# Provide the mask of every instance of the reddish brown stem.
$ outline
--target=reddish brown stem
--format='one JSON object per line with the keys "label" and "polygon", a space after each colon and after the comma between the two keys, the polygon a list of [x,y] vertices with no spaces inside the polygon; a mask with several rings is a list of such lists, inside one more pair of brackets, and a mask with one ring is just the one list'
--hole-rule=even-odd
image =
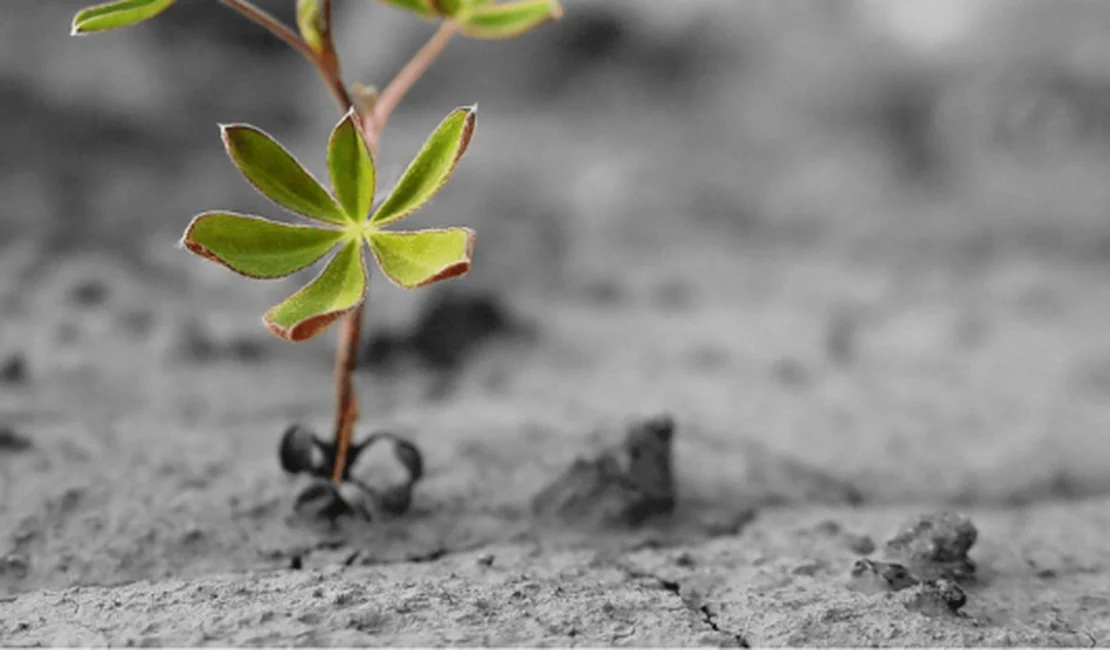
{"label": "reddish brown stem", "polygon": [[332,480],[335,484],[342,480],[347,461],[347,456],[353,436],[353,430],[359,416],[359,404],[353,388],[353,373],[356,368],[359,348],[362,313],[361,305],[347,314],[342,320],[335,364],[335,385],[337,398],[334,436],[335,446],[335,459],[332,470]]}
{"label": "reddish brown stem", "polygon": [[375,105],[373,113],[369,118],[372,141],[368,143],[376,150],[378,136],[382,131],[392,112],[410,89],[445,48],[456,30],[454,24],[444,20],[431,38],[410,60],[382,92]]}
{"label": "reddish brown stem", "polygon": [[[353,375],[357,366],[363,308],[359,306],[344,317],[341,323],[335,363],[336,414],[334,434],[335,456],[331,479],[335,484],[342,480],[355,425],[359,416],[359,404],[353,385]],[[342,77],[333,38],[331,0],[320,0],[323,46],[320,52],[314,51],[300,36],[249,0],[217,0],[265,28],[307,59],[314,66],[331,93],[342,114],[348,112],[353,104]],[[404,96],[446,46],[455,30],[452,24],[444,21],[433,36],[386,87],[370,115],[361,115],[362,133],[373,156],[377,155],[379,136],[391,113]]]}
{"label": "reddish brown stem", "polygon": [[[334,51],[331,45],[330,27],[325,40],[327,44],[324,53],[318,54],[296,33],[272,15],[248,0],[217,0],[222,4],[236,11],[269,31],[307,59],[317,70],[336,102],[345,114],[352,104],[344,83],[340,77]],[[330,16],[330,6],[325,6],[324,16]]]}

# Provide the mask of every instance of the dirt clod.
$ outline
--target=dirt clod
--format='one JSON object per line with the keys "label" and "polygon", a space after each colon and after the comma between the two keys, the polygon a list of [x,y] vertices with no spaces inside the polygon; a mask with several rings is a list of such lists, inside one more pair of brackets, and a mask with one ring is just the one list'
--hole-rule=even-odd
{"label": "dirt clod", "polygon": [[0,451],[9,451],[14,452],[27,451],[33,447],[33,442],[27,437],[20,434],[10,427],[4,426],[0,426]]}
{"label": "dirt clod", "polygon": [[871,560],[864,558],[856,561],[850,573],[849,588],[865,593],[875,593],[893,591],[899,591],[914,586],[919,582],[911,573],[907,567],[901,564]]}
{"label": "dirt clod", "polygon": [[909,611],[916,611],[930,616],[949,615],[958,612],[967,602],[966,592],[954,581],[942,578],[937,580],[931,580],[919,583],[910,594],[911,598],[904,604]]}
{"label": "dirt clod", "polygon": [[933,580],[944,578],[960,582],[973,579],[975,574],[975,563],[966,555],[978,537],[977,530],[968,517],[952,512],[938,512],[918,516],[904,523],[899,530],[884,546],[884,555],[887,560],[904,563],[920,580]]}
{"label": "dirt clod", "polygon": [[24,356],[20,353],[13,353],[5,358],[0,365],[0,382],[10,384],[21,384],[26,382],[28,378],[27,364]]}
{"label": "dirt clod", "polygon": [[675,424],[669,415],[661,415],[635,424],[629,428],[622,444],[607,450],[592,460],[578,459],[562,474],[535,495],[532,502],[533,512],[542,517],[556,517],[565,521],[590,525],[639,525],[652,516],[670,514],[675,508],[675,490],[672,467],[672,444]]}

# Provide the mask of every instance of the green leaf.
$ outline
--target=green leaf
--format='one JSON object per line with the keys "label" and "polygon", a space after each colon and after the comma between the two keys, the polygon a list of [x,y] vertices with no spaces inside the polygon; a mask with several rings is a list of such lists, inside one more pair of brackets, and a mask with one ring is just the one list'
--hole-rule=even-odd
{"label": "green leaf", "polygon": [[80,10],[74,17],[72,24],[71,35],[79,35],[128,26],[147,20],[156,16],[173,4],[175,0],[119,0]]}
{"label": "green leaf", "polygon": [[557,0],[519,0],[500,4],[474,3],[458,16],[459,31],[466,36],[484,39],[506,39],[516,37],[546,22],[560,18],[564,10]]}
{"label": "green leaf", "polygon": [[401,9],[415,13],[421,17],[427,19],[435,18],[438,14],[431,0],[382,0],[387,4],[392,5]]}
{"label": "green leaf", "polygon": [[323,33],[323,22],[320,8],[319,0],[297,0],[296,11],[296,20],[301,36],[314,52],[321,53],[324,46]]}
{"label": "green leaf", "polygon": [[355,239],[348,242],[312,282],[283,302],[265,312],[264,321],[268,329],[277,336],[286,340],[297,342],[306,340],[320,333],[336,320],[351,310],[360,306],[365,298],[367,283],[365,267],[363,261],[361,240]]}
{"label": "green leaf", "polygon": [[418,288],[442,280],[463,275],[470,269],[475,233],[468,228],[452,228],[424,230],[412,232],[372,231],[365,236],[384,274],[395,284],[406,289]]}
{"label": "green leaf", "polygon": [[343,210],[323,186],[287,151],[268,134],[252,126],[243,124],[221,125],[222,137],[229,156],[243,175],[256,189],[282,207],[299,214],[333,224],[346,225],[349,221]]}
{"label": "green leaf", "polygon": [[475,124],[477,106],[456,109],[444,120],[428,139],[390,194],[382,203],[371,218],[371,224],[378,227],[397,221],[417,210],[433,197],[448,180],[458,161],[468,147]]}
{"label": "green leaf", "polygon": [[343,231],[274,222],[258,217],[227,212],[209,212],[197,216],[188,227],[181,242],[183,246],[194,253],[223,265],[240,274],[254,278],[265,279],[284,277],[309,266],[321,258],[343,238]]}
{"label": "green leaf", "polygon": [[328,145],[328,164],[334,192],[350,220],[357,223],[363,223],[368,217],[375,193],[375,170],[373,161],[357,124],[358,117],[353,107],[333,130]]}

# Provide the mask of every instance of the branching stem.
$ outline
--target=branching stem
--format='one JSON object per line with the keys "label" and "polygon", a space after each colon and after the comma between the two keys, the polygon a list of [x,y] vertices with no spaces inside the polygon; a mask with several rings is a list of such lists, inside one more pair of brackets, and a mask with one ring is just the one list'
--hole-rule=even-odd
{"label": "branching stem", "polygon": [[351,101],[345,86],[340,76],[334,50],[330,36],[330,2],[325,2],[321,10],[329,27],[325,36],[326,46],[322,54],[318,54],[295,32],[272,15],[256,5],[250,0],[217,0],[222,4],[234,10],[254,22],[265,28],[307,59],[317,70],[336,102],[344,113],[351,107]]}
{"label": "branching stem", "polygon": [[[333,38],[331,0],[320,0],[323,48],[318,53],[294,31],[250,0],[217,0],[223,4],[265,28],[307,59],[315,68],[327,86],[341,112],[345,114],[354,105],[342,78]],[[334,434],[335,458],[332,470],[332,482],[337,483],[342,479],[355,424],[359,416],[359,404],[353,388],[353,374],[357,366],[363,308],[359,306],[342,319],[335,363],[336,414]],[[381,132],[393,111],[407,93],[445,48],[455,31],[454,24],[444,20],[433,36],[412,58],[386,87],[369,115],[360,115],[363,135],[372,155],[376,157]]]}
{"label": "branching stem", "polygon": [[410,60],[382,92],[369,119],[371,124],[368,130],[373,134],[374,140],[371,144],[371,148],[376,148],[376,141],[393,111],[407,93],[445,48],[455,31],[455,25],[449,21],[443,21],[431,38]]}

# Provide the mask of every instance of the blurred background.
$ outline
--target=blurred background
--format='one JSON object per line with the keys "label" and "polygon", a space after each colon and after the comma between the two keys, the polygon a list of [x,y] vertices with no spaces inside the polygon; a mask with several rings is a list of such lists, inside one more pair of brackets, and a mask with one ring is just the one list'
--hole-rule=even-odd
{"label": "blurred background", "polygon": [[[735,239],[737,246],[787,241],[792,245],[949,252],[1031,246],[1044,255],[1101,257],[1110,251],[1110,229],[1104,216],[1110,143],[1110,6],[1095,0],[748,0],[568,0],[565,19],[509,44],[458,39],[407,98],[383,140],[383,177],[393,179],[438,119],[457,104],[481,103],[481,126],[466,165],[426,221],[470,223],[483,232],[475,281],[549,288],[567,280],[567,268],[602,255],[610,239],[661,242],[691,228]],[[99,248],[151,262],[182,256],[171,249],[192,214],[216,207],[275,214],[225,162],[215,124],[243,120],[267,129],[317,169],[336,110],[313,71],[279,42],[214,2],[185,0],[157,20],[133,29],[75,40],[67,35],[69,19],[83,1],[5,2],[0,12],[0,243],[52,253]],[[337,2],[339,37],[347,80],[383,85],[434,27],[369,0]],[[263,0],[260,5],[289,20],[292,2]]]}
{"label": "blurred background", "polygon": [[[478,133],[454,180],[433,204],[405,225],[468,224],[481,234],[467,288],[543,301],[569,295],[605,302],[638,282],[650,282],[662,301],[680,302],[691,285],[730,281],[722,263],[752,264],[772,250],[803,267],[814,253],[911,276],[934,266],[960,274],[1015,255],[1034,264],[1101,260],[1110,254],[1110,224],[1104,216],[1110,193],[1110,6],[1097,0],[636,0],[567,0],[565,18],[509,43],[457,38],[405,100],[384,134],[379,161],[381,187],[394,182],[431,128],[454,106],[481,104]],[[94,256],[132,280],[165,284],[170,304],[254,329],[253,313],[290,293],[292,283],[251,283],[174,248],[186,223],[198,212],[219,208],[286,218],[247,185],[225,158],[216,124],[246,121],[269,131],[316,171],[324,167],[324,142],[339,115],[313,70],[277,40],[216,2],[185,0],[141,27],[82,38],[68,36],[69,20],[84,0],[3,3],[0,13],[0,252],[5,261],[2,299],[50,274],[54,260]],[[347,81],[383,85],[432,32],[435,26],[370,0],[337,1],[338,41]],[[430,292],[407,293],[375,282],[375,323],[407,319]],[[262,0],[260,5],[291,22],[293,1]]]}
{"label": "blurred background", "polygon": [[[384,371],[358,375],[365,433],[375,426],[410,427],[434,470],[426,490],[445,517],[518,502],[599,440],[604,424],[664,410],[676,416],[680,484],[730,503],[883,502],[914,499],[1009,504],[1110,493],[1110,218],[1110,3],[1100,0],[565,0],[565,17],[510,43],[457,38],[400,105],[383,135],[378,162],[380,189],[396,180],[427,135],[455,106],[480,104],[475,138],[448,186],[405,227],[466,224],[478,230],[474,269],[467,277],[410,293],[372,279],[362,367]],[[340,116],[313,69],[268,34],[212,0],[180,0],[159,18],[134,28],[82,38],[68,36],[71,15],[89,0],[1,0],[0,19],[0,421],[51,453],[12,467],[12,513],[67,512],[64,476],[90,496],[82,503],[97,517],[112,502],[119,521],[96,531],[73,518],[71,545],[83,554],[94,537],[113,550],[164,526],[183,560],[149,545],[120,551],[126,576],[179,568],[239,565],[253,557],[234,531],[286,530],[273,513],[293,498],[273,460],[279,433],[294,420],[326,434],[331,426],[334,331],[298,346],[267,335],[260,315],[299,287],[295,279],[266,283],[244,279],[175,247],[188,221],[200,211],[225,209],[293,220],[255,193],[225,157],[216,124],[243,121],[269,131],[322,178],[327,135]],[[374,0],[336,0],[337,38],[346,80],[383,86],[436,28]],[[173,542],[185,520],[226,543]],[[120,571],[107,554],[96,552],[84,577]],[[501,339],[507,349],[458,358],[480,339]],[[257,0],[282,19],[291,20],[294,0]],[[413,352],[437,374],[392,362]],[[227,512],[256,511],[242,523]]]}

